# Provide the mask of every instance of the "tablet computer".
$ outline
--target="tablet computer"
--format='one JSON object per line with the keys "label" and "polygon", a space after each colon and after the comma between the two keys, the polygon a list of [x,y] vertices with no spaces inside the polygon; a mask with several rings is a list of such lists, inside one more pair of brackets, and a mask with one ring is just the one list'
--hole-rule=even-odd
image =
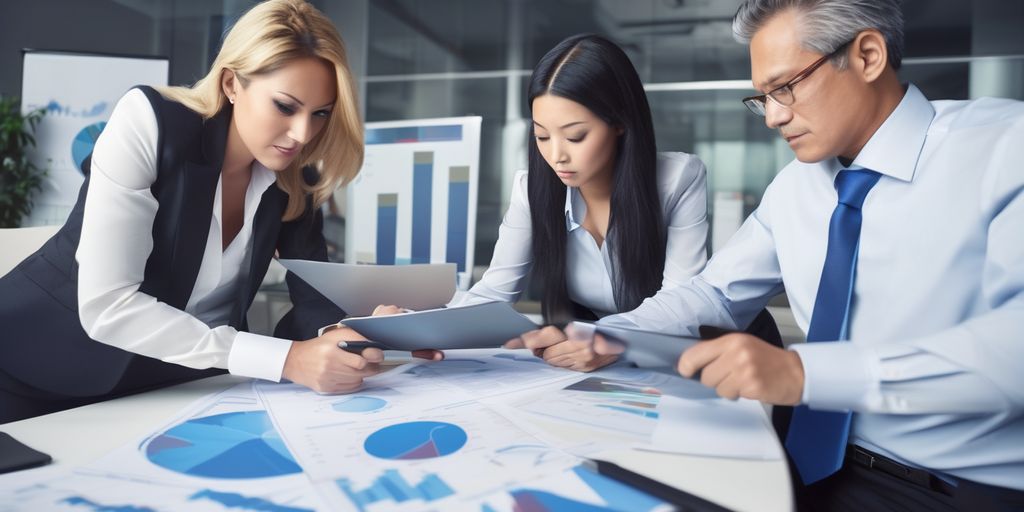
{"label": "tablet computer", "polygon": [[353,329],[384,349],[408,351],[426,349],[497,348],[507,341],[532,330],[539,329],[537,325],[515,310],[507,302],[488,302],[466,306],[419,311],[397,315],[348,318],[343,320],[344,325]]}
{"label": "tablet computer", "polygon": [[304,260],[280,259],[281,264],[337,305],[349,315],[360,316],[370,315],[379,304],[390,305],[416,310],[439,308],[449,302],[455,293],[456,267],[455,263],[398,265],[373,265],[349,264]]}
{"label": "tablet computer", "polygon": [[573,322],[572,326],[582,334],[589,333],[595,333],[603,335],[610,343],[618,344],[622,352],[619,357],[632,362],[638,366],[647,368],[666,367],[675,367],[683,352],[701,341],[700,338],[670,335],[624,327],[590,324],[582,322]]}

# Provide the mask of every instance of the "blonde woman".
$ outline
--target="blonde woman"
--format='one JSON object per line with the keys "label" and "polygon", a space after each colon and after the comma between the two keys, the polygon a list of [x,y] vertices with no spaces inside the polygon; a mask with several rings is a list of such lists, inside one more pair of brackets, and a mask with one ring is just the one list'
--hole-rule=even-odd
{"label": "blonde woman", "polygon": [[362,126],[343,44],[331,21],[303,0],[272,0],[255,6],[231,28],[209,73],[192,87],[134,88],[119,101],[85,168],[89,170],[76,206],[61,231],[0,281],[0,323],[6,331],[0,339],[0,423],[228,370],[231,374],[277,381],[285,378],[323,392],[344,392],[359,388],[363,377],[375,371],[382,354],[373,348],[358,355],[337,349],[337,341],[362,338],[350,330],[338,329],[316,338],[316,327],[336,322],[344,313],[293,275],[286,279],[294,306],[270,337],[246,333],[246,313],[275,251],[283,258],[326,260],[320,206],[337,186],[355,177],[363,158]]}

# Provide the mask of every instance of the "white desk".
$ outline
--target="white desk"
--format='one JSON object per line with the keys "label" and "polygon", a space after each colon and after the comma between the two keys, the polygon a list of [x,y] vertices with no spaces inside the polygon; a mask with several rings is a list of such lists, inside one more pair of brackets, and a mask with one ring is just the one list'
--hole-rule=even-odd
{"label": "white desk", "polygon": [[[224,389],[245,379],[223,375],[154,391],[2,425],[0,431],[6,432],[30,446],[51,455],[56,464],[71,466],[87,463],[128,442],[146,435],[172,419],[177,412],[198,398]],[[749,461],[654,453],[623,449],[603,453],[599,457],[614,462],[621,466],[738,511],[791,511],[793,507],[789,476],[785,461]]]}

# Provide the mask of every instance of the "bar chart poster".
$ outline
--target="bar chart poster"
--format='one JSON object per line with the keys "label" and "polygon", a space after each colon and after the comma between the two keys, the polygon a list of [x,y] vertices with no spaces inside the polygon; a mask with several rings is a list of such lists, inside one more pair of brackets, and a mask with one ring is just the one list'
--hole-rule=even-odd
{"label": "bar chart poster", "polygon": [[365,139],[366,149],[363,167],[347,189],[346,228],[346,263],[390,265],[433,263],[456,263],[459,289],[468,289],[473,263],[479,171],[480,116],[423,120],[367,123]]}

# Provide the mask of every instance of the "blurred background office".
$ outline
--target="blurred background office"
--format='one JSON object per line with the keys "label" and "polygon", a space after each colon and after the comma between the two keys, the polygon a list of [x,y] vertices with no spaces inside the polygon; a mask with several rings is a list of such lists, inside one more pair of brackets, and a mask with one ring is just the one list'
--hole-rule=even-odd
{"label": "blurred background office", "polygon": [[[475,249],[476,272],[489,263],[498,225],[507,205],[513,173],[525,167],[529,112],[523,96],[533,63],[565,36],[586,31],[604,34],[624,47],[644,80],[653,110],[658,150],[696,152],[708,165],[712,250],[721,246],[755,206],[777,170],[794,157],[786,144],[757,117],[749,114],[739,99],[753,93],[749,81],[749,58],[745,47],[733,41],[729,24],[740,0],[312,0],[315,5],[335,21],[346,42],[352,67],[358,78],[366,122],[476,115],[482,117],[478,210]],[[218,49],[221,35],[240,14],[257,2],[246,0],[25,0],[2,2],[0,14],[0,95],[22,95],[22,48],[163,57],[169,59],[170,84],[191,84],[208,68]],[[962,99],[990,96],[1024,98],[1024,0],[904,0],[907,37],[902,79],[916,83],[930,99]],[[343,256],[344,225],[336,216],[325,231],[339,258]],[[344,212],[344,193],[328,210]]]}

